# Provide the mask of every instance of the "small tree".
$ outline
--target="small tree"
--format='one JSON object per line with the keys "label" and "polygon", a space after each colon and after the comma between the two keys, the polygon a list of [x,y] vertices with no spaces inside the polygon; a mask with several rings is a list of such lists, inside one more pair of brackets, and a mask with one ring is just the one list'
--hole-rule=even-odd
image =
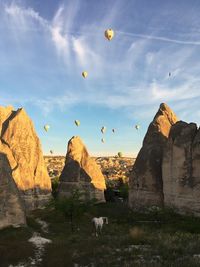
{"label": "small tree", "polygon": [[59,181],[59,177],[57,176],[51,180],[52,188],[52,194],[54,198],[56,198],[58,189]]}
{"label": "small tree", "polygon": [[67,197],[63,197],[55,200],[55,208],[63,213],[66,219],[69,219],[71,226],[71,231],[74,232],[75,220],[76,220],[81,217],[81,216],[85,211],[87,206],[85,202],[82,200],[81,199],[82,194],[78,191],[80,190],[74,190],[71,192],[71,196]]}

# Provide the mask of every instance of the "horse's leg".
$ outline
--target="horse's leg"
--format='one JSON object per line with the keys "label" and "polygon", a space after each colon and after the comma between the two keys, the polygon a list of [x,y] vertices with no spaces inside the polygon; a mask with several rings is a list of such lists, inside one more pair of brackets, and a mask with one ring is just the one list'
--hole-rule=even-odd
{"label": "horse's leg", "polygon": [[102,234],[102,230],[103,224],[99,226],[99,230],[100,234]]}
{"label": "horse's leg", "polygon": [[98,236],[98,225],[96,224],[94,224],[95,228],[95,234],[97,238]]}

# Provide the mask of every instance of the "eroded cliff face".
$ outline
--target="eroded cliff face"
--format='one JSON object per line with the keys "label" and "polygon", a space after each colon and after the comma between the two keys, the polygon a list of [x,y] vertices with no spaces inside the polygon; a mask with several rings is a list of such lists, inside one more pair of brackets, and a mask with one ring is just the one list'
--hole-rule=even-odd
{"label": "eroded cliff face", "polygon": [[0,207],[0,229],[12,225],[25,225],[26,223],[25,212],[25,208],[14,180],[12,176],[12,171],[8,160],[7,157],[4,153],[0,153]]}
{"label": "eroded cliff face", "polygon": [[66,158],[65,165],[60,177],[59,196],[69,196],[74,189],[79,189],[85,199],[91,199],[95,198],[100,201],[104,201],[104,189],[106,188],[105,184],[105,180],[103,175],[99,167],[96,163],[94,159],[90,157],[88,152],[86,148],[81,139],[77,136],[72,137],[68,143],[68,146]]}
{"label": "eroded cliff face", "polygon": [[129,184],[130,188],[129,193],[129,204],[131,207],[150,206],[154,205],[161,206],[164,204],[163,186],[162,171],[162,167],[163,151],[164,147],[167,142],[169,134],[171,128],[178,120],[174,113],[166,104],[162,103],[152,122],[150,124],[144,139],[142,147],[137,157],[134,165],[133,170],[130,176]]}
{"label": "eroded cliff face", "polygon": [[176,209],[182,213],[193,213],[200,216],[200,130],[197,129],[197,125],[193,123],[188,124],[188,123],[180,121],[173,126],[170,132],[169,139],[165,148],[165,150],[162,167],[163,177],[163,183],[164,201],[166,206],[172,207]]}
{"label": "eroded cliff face", "polygon": [[31,120],[26,113],[24,109],[19,109],[15,112],[12,107],[2,108],[1,106],[0,111],[1,118],[0,119],[0,127],[1,131],[0,136],[1,141],[0,146],[0,152],[6,154],[10,165],[12,170],[12,175],[14,179],[21,196],[24,200],[27,211],[28,210],[41,207],[48,201],[51,195],[51,183],[50,178],[47,171],[44,160],[39,139],[36,134],[33,124]]}

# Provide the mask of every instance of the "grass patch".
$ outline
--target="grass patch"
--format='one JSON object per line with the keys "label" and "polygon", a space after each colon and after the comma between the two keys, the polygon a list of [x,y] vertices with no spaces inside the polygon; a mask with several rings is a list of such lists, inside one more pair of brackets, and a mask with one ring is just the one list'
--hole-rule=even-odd
{"label": "grass patch", "polygon": [[23,261],[25,259],[29,257],[33,256],[34,252],[31,243],[27,242],[27,241],[31,236],[31,230],[28,228],[24,228],[26,227],[16,229],[16,228],[9,227],[4,229],[0,231],[0,266],[3,267],[7,267],[11,264],[16,264]]}
{"label": "grass patch", "polygon": [[[103,266],[120,266],[177,267],[200,266],[200,234],[200,219],[192,217],[178,215],[172,210],[160,210],[154,209],[141,212],[133,212],[123,203],[105,203],[88,207],[88,211],[75,222],[75,232],[71,232],[70,224],[61,212],[50,208],[34,211],[28,219],[28,228],[14,229],[11,228],[0,231],[0,248],[1,266],[7,266],[18,262],[30,256],[33,252],[32,245],[27,242],[34,231],[40,232],[42,236],[52,240],[52,244],[47,244],[43,259],[42,266],[71,267],[75,264],[94,267]],[[109,220],[109,224],[104,226],[102,235],[97,238],[93,233],[91,219],[95,216],[106,216]],[[49,233],[42,233],[40,226],[35,220],[38,217],[45,221],[49,224]]]}

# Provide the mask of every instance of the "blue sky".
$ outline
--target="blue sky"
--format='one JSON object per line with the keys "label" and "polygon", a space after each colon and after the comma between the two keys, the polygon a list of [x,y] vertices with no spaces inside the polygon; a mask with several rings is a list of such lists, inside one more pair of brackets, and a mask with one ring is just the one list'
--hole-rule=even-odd
{"label": "blue sky", "polygon": [[[114,155],[120,150],[126,155],[136,155],[141,145],[148,126],[161,102],[167,103],[182,120],[193,121],[199,125],[200,119],[200,15],[200,0],[168,0],[164,1],[156,0],[100,0],[72,0],[68,1],[42,0],[24,0],[18,1],[0,0],[0,104],[4,106],[12,104],[16,108],[23,106],[33,121],[41,141],[44,153],[48,155],[50,148],[57,154],[65,154],[68,140],[74,135],[80,135],[92,155]],[[104,38],[104,30],[111,27],[116,33],[111,43]],[[102,135],[100,131],[102,126],[106,126],[105,144],[101,143]],[[47,122],[51,127],[48,133],[44,132],[43,127]],[[89,73],[87,79],[83,79],[80,73],[85,70]],[[74,125],[75,118],[81,121],[80,128]],[[135,123],[141,125],[139,132],[134,129]],[[116,134],[111,133],[112,128],[116,128]],[[168,72],[172,74],[169,78]]]}

